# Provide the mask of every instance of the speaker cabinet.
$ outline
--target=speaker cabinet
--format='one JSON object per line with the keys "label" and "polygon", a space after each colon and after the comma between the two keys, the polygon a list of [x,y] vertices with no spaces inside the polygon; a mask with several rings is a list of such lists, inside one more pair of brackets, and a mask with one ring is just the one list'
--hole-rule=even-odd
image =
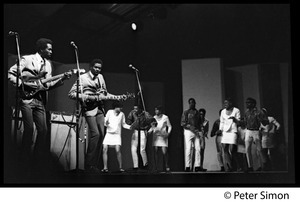
{"label": "speaker cabinet", "polygon": [[[57,157],[59,162],[65,171],[76,169],[76,164],[78,163],[78,169],[84,169],[84,157],[86,145],[87,125],[84,118],[81,117],[79,120],[79,137],[76,141],[76,114],[71,114],[59,112],[50,112],[51,116],[51,129],[50,152]],[[78,156],[79,154],[78,162],[76,162],[76,144],[78,144]]]}

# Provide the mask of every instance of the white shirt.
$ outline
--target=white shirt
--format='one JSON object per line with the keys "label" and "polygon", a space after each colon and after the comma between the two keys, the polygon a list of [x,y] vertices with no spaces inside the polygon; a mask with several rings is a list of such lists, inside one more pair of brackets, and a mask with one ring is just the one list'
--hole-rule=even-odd
{"label": "white shirt", "polygon": [[240,110],[237,108],[233,107],[231,114],[229,115],[226,114],[227,109],[223,109],[221,112],[220,119],[220,124],[219,128],[221,131],[230,133],[232,132],[236,133],[238,131],[237,128],[237,124],[232,121],[234,120],[229,117],[234,117],[238,120],[240,120]]}
{"label": "white shirt", "polygon": [[[168,116],[163,114],[162,117],[158,117],[156,114],[154,117],[156,119],[157,123],[157,127],[156,127],[160,134],[161,133],[170,133],[172,128],[171,124],[169,120]],[[167,132],[167,128],[168,126],[168,130]]]}
{"label": "white shirt", "polygon": [[105,117],[104,124],[107,128],[107,132],[113,134],[121,134],[121,131],[122,127],[127,128],[125,129],[130,129],[130,125],[126,124],[125,121],[125,116],[123,112],[121,112],[118,114],[116,114],[114,110],[108,110],[108,111]]}

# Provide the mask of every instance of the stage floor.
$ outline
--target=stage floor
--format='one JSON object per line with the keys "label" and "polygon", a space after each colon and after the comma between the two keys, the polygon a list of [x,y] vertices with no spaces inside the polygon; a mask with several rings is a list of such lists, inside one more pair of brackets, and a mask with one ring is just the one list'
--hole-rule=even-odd
{"label": "stage floor", "polygon": [[56,187],[123,187],[200,187],[237,187],[260,186],[258,187],[281,186],[285,185],[287,186],[295,184],[295,178],[289,173],[285,171],[262,171],[246,173],[240,172],[221,172],[217,171],[197,172],[171,172],[167,173],[163,172],[157,173],[151,173],[143,171],[135,172],[130,171],[123,173],[118,173],[114,172],[108,173],[90,173],[80,170],[75,170],[71,171],[60,172],[54,173],[37,171],[25,174],[19,174],[7,176],[4,176],[4,184],[7,186],[16,186],[20,187],[25,186],[33,187],[37,186]]}

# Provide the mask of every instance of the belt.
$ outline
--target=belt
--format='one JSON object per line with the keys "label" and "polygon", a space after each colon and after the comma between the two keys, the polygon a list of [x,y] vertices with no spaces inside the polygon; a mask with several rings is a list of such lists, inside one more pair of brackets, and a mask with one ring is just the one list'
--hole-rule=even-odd
{"label": "belt", "polygon": [[255,131],[259,131],[259,129],[247,128],[247,130]]}

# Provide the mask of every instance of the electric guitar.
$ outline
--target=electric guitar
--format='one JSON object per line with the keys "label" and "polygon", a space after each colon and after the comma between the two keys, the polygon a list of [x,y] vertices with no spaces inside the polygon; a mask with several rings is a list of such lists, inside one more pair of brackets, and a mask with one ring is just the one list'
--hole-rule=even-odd
{"label": "electric guitar", "polygon": [[[22,76],[24,86],[23,84],[23,86],[19,88],[19,94],[20,98],[25,99],[32,99],[34,96],[36,94],[43,89],[37,87],[40,86],[49,82],[57,80],[65,76],[70,76],[75,73],[77,73],[77,69],[72,69],[67,72],[54,76],[47,78],[42,79],[37,76],[35,76],[30,73],[26,73],[26,74]],[[84,73],[85,71],[85,69],[80,69],[80,73]],[[29,78],[32,77],[31,79],[26,79]]]}
{"label": "electric guitar", "polygon": [[92,101],[88,99],[83,102],[81,100],[81,104],[85,111],[88,111],[93,110],[99,106],[103,105],[102,101],[105,100],[117,100],[126,101],[124,100],[135,98],[135,94],[126,92],[128,93],[121,95],[107,95],[107,92],[105,91],[96,91],[91,89],[87,89],[82,93],[85,95],[95,96],[97,97],[97,101]]}

